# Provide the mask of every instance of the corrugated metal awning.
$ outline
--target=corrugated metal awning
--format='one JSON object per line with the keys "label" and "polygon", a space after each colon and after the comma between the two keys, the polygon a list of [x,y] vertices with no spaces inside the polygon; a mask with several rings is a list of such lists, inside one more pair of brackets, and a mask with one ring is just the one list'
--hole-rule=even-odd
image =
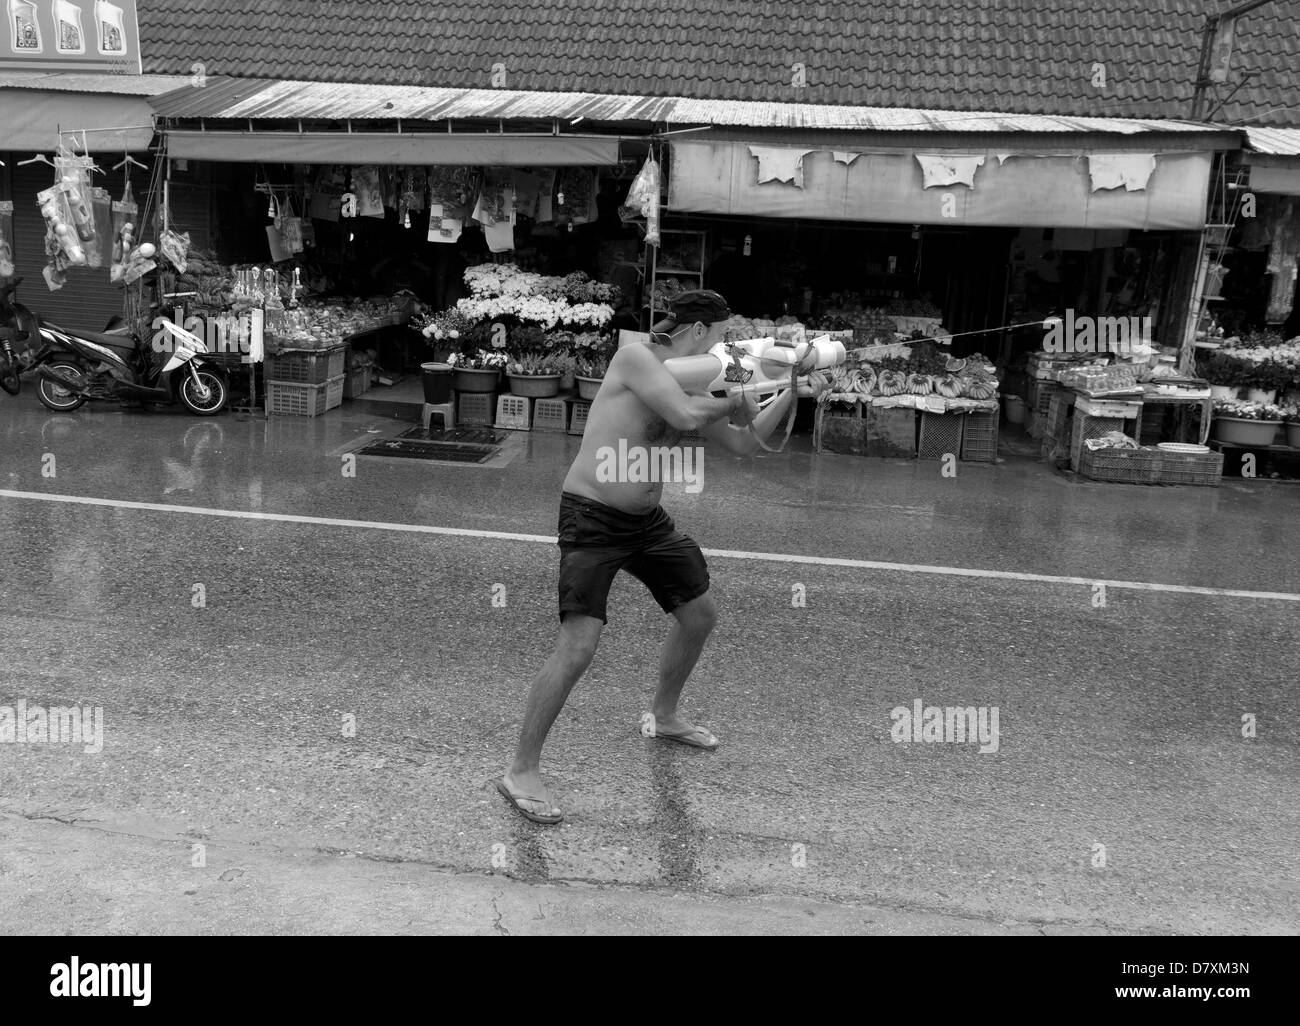
{"label": "corrugated metal awning", "polygon": [[1260,154],[1279,156],[1300,156],[1300,129],[1256,127],[1244,128],[1249,149]]}
{"label": "corrugated metal awning", "polygon": [[388,120],[505,119],[581,119],[610,122],[656,122],[672,124],[900,132],[1095,133],[1116,134],[1225,132],[1223,127],[1190,121],[1058,116],[718,100],[581,93],[537,92],[500,89],[461,89],[209,78],[202,88],[186,87],[156,98],[152,103],[159,116],[170,119]]}

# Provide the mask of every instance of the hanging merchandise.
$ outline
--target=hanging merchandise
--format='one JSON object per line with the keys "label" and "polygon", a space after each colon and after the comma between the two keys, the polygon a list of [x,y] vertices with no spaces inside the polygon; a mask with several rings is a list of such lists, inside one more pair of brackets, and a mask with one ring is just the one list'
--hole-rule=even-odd
{"label": "hanging merchandise", "polygon": [[382,190],[378,167],[371,165],[354,168],[352,175],[352,191],[357,197],[357,216],[373,217],[382,219],[384,215],[384,208]]}
{"label": "hanging merchandise", "polygon": [[122,280],[129,285],[137,281],[147,273],[155,269],[157,265],[155,261],[156,249],[153,244],[143,243],[131,251],[127,260]]}
{"label": "hanging merchandise", "polygon": [[302,225],[302,219],[296,216],[291,197],[286,197],[280,209],[281,214],[278,224],[282,237],[285,250],[291,256],[302,253],[304,248]]}
{"label": "hanging merchandise", "polygon": [[174,267],[178,274],[185,274],[188,267],[188,254],[191,242],[189,233],[179,234],[171,230],[167,230],[162,232],[159,238],[159,248],[164,259]]}
{"label": "hanging merchandise", "polygon": [[311,198],[309,212],[311,218],[337,223],[340,219],[340,205],[344,184],[344,175],[340,168],[330,166],[322,168],[316,179]]}
{"label": "hanging merchandise", "polygon": [[14,206],[12,201],[0,201],[0,278],[10,278],[14,276],[15,269],[13,262],[13,214]]}
{"label": "hanging merchandise", "polygon": [[626,201],[619,209],[620,218],[624,223],[638,217],[644,217],[646,221],[646,242],[653,246],[658,246],[660,241],[659,224],[661,181],[659,165],[651,154],[647,159],[630,186]]}
{"label": "hanging merchandise", "polygon": [[300,224],[302,247],[308,249],[315,248],[316,244],[316,235],[313,221],[309,218],[302,218]]}
{"label": "hanging merchandise", "polygon": [[56,268],[60,272],[68,266],[85,266],[86,256],[76,231],[72,226],[72,213],[69,207],[67,194],[60,184],[37,193],[37,200],[47,227],[47,254],[55,258]]}
{"label": "hanging merchandise", "polygon": [[90,190],[90,200],[95,228],[96,243],[93,250],[87,249],[88,267],[101,268],[111,262],[111,241],[113,237],[111,196],[105,188],[95,187]]}
{"label": "hanging merchandise", "polygon": [[481,173],[476,169],[440,165],[428,168],[427,180],[431,207],[434,203],[442,206],[443,216],[464,220],[467,216],[479,188]]}
{"label": "hanging merchandise", "polygon": [[565,168],[558,174],[556,220],[576,224],[583,224],[594,220],[598,217],[596,194],[597,172],[582,168]]}
{"label": "hanging merchandise", "polygon": [[420,212],[426,209],[425,197],[427,186],[427,176],[423,169],[418,167],[405,169],[403,185],[403,194],[407,203],[407,207],[410,212]]}
{"label": "hanging merchandise", "polygon": [[428,241],[438,243],[454,243],[459,241],[463,228],[463,221],[458,217],[452,217],[447,215],[443,204],[435,202],[430,205],[429,212],[429,218]]}
{"label": "hanging merchandise", "polygon": [[110,281],[114,283],[123,281],[135,240],[136,225],[138,217],[138,208],[128,179],[125,186],[122,199],[112,204],[112,235],[114,239],[112,261],[110,269]]}
{"label": "hanging merchandise", "polygon": [[510,170],[491,169],[485,171],[477,202],[472,213],[472,218],[487,227],[503,222],[514,223],[515,206],[513,174]]}

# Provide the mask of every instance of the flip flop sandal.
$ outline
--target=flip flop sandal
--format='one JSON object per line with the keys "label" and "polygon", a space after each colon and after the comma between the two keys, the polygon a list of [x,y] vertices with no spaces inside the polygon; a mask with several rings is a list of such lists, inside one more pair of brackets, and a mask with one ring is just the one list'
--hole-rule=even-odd
{"label": "flip flop sandal", "polygon": [[[676,742],[686,746],[711,751],[718,747],[719,741],[710,731],[701,727],[696,727],[691,730],[681,734],[673,734],[656,731],[650,738],[655,739],[662,739]],[[697,735],[703,735],[707,738],[709,743],[704,743],[690,739]]]}
{"label": "flip flop sandal", "polygon": [[503,779],[494,780],[496,788],[519,813],[527,819],[533,822],[545,825],[557,824],[563,820],[563,814],[557,810],[552,816],[542,816],[525,809],[519,802],[524,801],[538,802],[556,809],[553,804],[546,799],[525,794],[513,794],[505,784]]}

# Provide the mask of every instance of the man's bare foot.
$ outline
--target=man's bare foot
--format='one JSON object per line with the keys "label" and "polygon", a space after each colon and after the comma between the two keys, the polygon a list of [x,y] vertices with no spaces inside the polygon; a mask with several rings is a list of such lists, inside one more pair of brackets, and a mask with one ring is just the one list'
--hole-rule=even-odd
{"label": "man's bare foot", "polygon": [[497,783],[497,788],[516,810],[533,822],[548,824],[559,823],[564,817],[537,771],[514,774],[508,770]]}
{"label": "man's bare foot", "polygon": [[645,714],[642,719],[642,732],[644,736],[674,741],[690,746],[710,750],[717,748],[719,743],[718,738],[705,728],[695,725],[674,713],[667,716],[662,716],[655,714]]}

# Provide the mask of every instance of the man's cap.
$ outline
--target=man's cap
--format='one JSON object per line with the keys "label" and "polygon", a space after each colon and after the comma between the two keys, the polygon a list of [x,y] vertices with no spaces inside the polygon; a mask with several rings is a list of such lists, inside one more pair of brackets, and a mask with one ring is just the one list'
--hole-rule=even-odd
{"label": "man's cap", "polygon": [[678,294],[669,300],[669,313],[651,329],[655,332],[665,332],[680,324],[700,323],[711,324],[729,319],[732,315],[725,298],[715,291],[702,289],[686,291]]}

